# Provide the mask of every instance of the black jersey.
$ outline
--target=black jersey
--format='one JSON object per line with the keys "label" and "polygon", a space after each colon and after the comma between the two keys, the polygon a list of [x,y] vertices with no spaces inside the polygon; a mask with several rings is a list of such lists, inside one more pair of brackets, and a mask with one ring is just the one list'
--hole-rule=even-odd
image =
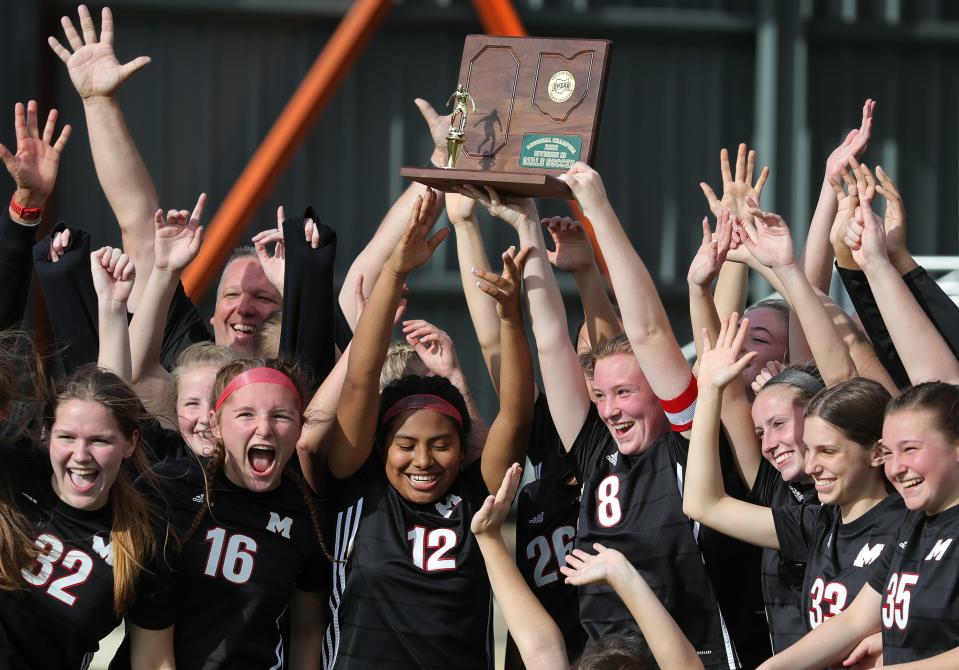
{"label": "black jersey", "polygon": [[564,448],[550,413],[545,393],[539,392],[534,405],[533,417],[527,451],[527,457],[532,465],[535,478],[550,478],[554,480],[561,480],[566,478],[571,468]]}
{"label": "black jersey", "polygon": [[[327,566],[309,513],[297,487],[285,477],[275,490],[256,494],[234,484],[221,472],[213,481],[212,507],[176,556],[164,592],[154,598],[140,599],[130,613],[130,620],[140,627],[157,630],[173,625],[177,668],[212,670],[216,668],[239,667],[286,668],[281,624],[294,590],[325,591]],[[205,504],[203,472],[195,458],[163,461],[152,468],[158,479],[176,529],[181,535],[188,529],[198,508]]]}
{"label": "black jersey", "polygon": [[[800,639],[807,632],[805,610],[802,605],[803,593],[803,583],[806,566],[805,560],[793,561],[785,559],[779,551],[771,549],[762,549],[761,581],[773,652],[779,653]],[[747,501],[767,507],[789,507],[805,505],[812,511],[819,503],[814,487],[809,483],[785,482],[775,467],[763,458],[760,465],[756,480]]]}
{"label": "black jersey", "polygon": [[323,663],[325,668],[455,668],[459,670],[486,670],[493,667],[493,655],[490,647],[492,614],[490,588],[482,556],[470,528],[471,518],[489,494],[477,461],[462,471],[444,496],[435,503],[421,505],[407,501],[387,482],[382,459],[375,452],[352,477],[331,481],[329,489],[335,527],[333,579],[331,591],[329,625],[325,640]]}
{"label": "black jersey", "polygon": [[526,485],[518,494],[516,533],[516,560],[523,578],[534,594],[559,627],[566,643],[567,653],[571,660],[581,656],[586,640],[586,634],[580,622],[577,589],[565,583],[559,567],[565,564],[565,557],[573,549],[580,504],[580,486],[551,478],[537,480]]}
{"label": "black jersey", "polygon": [[109,505],[96,511],[78,510],[61,501],[52,490],[50,465],[44,453],[34,457],[5,462],[4,467],[15,468],[15,503],[28,519],[36,525],[35,537],[38,556],[32,568],[21,572],[27,589],[19,592],[0,592],[0,640],[6,638],[0,651],[0,667],[36,670],[84,669],[101,641],[119,624],[120,620],[114,611],[114,598],[111,537],[112,513]]}
{"label": "black jersey", "polygon": [[[583,491],[578,524],[576,546],[591,553],[593,543],[598,542],[622,552],[640,572],[692,644],[707,668],[737,668],[738,664],[734,647],[705,568],[698,541],[705,530],[682,513],[682,490],[688,441],[676,432],[667,433],[641,454],[630,456],[620,453],[615,441],[593,406],[587,418],[571,450]],[[579,588],[581,621],[591,640],[638,629],[626,608],[610,587],[591,585]]]}
{"label": "black jersey", "polygon": [[910,513],[910,522],[904,525],[891,551],[884,552],[869,579],[870,586],[882,596],[881,614],[884,663],[888,665],[911,662],[931,657],[959,646],[959,505],[930,517],[920,512]]}
{"label": "black jersey", "polygon": [[782,556],[785,560],[796,561],[807,560],[803,589],[802,607],[806,615],[807,630],[812,630],[840,612],[852,602],[871,574],[873,565],[891,546],[899,529],[907,517],[907,511],[899,494],[891,494],[851,523],[842,523],[837,506],[827,505],[816,507],[804,505],[773,508],[773,516]]}

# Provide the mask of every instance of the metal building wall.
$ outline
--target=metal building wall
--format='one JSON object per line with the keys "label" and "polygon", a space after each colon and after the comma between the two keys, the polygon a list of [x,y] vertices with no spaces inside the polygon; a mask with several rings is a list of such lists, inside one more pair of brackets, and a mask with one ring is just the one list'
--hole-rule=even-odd
{"label": "metal building wall", "polygon": [[[515,0],[530,34],[609,38],[615,47],[596,162],[624,224],[658,281],[681,340],[687,338],[685,271],[698,243],[700,219],[707,212],[697,183],[703,179],[719,187],[718,149],[748,140],[774,168],[764,205],[782,211],[800,240],[818,194],[826,154],[858,120],[862,102],[868,95],[880,100],[870,157],[899,179],[909,211],[915,253],[956,253],[957,12],[950,2],[879,0]],[[332,31],[348,2],[325,0],[116,0],[117,50],[123,61],[144,53],[154,59],[120,94],[131,130],[156,181],[163,207],[188,206],[203,189],[217,207]],[[249,235],[272,224],[277,203],[293,211],[311,202],[339,235],[339,274],[362,248],[394,197],[404,188],[399,166],[425,162],[430,143],[412,99],[420,95],[441,106],[455,84],[464,33],[481,31],[468,0],[400,0],[250,228]],[[56,19],[75,5],[57,0],[0,0],[0,17],[26,29],[13,31],[17,45],[0,81],[0,111],[20,92],[54,100],[76,131],[63,163],[56,204],[60,217],[89,229],[105,244],[119,239],[94,173],[80,105],[62,65],[26,38],[36,25],[39,37],[59,28]],[[449,313],[464,314],[452,239],[434,262],[414,278],[410,314],[435,320],[461,344],[461,358],[490,409],[491,396],[468,322]],[[489,222],[487,244],[492,256],[512,241],[504,226]],[[0,141],[9,142],[13,131],[0,115]],[[565,213],[558,203],[544,203],[543,214]]]}

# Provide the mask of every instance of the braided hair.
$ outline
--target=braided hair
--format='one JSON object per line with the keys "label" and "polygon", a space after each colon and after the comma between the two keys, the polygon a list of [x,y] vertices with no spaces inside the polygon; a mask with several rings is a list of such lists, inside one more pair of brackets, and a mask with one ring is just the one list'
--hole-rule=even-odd
{"label": "braided hair", "polygon": [[[292,380],[302,398],[304,386],[303,378],[296,365],[283,360],[246,357],[230,362],[219,369],[211,391],[211,407],[215,403],[229,383],[240,374],[253,368],[266,367],[280,371]],[[211,455],[203,469],[204,481],[204,501],[198,509],[188,529],[179,539],[181,548],[199,527],[208,511],[212,513],[213,483],[223,467],[226,453],[223,441],[210,434],[209,438],[214,445]],[[322,552],[329,562],[333,562],[332,556],[328,550],[323,532],[321,519],[313,500],[313,493],[302,477],[287,466],[282,475],[290,479],[300,493],[310,518]],[[304,420],[301,411],[300,420]],[[217,410],[218,419],[221,413]]]}

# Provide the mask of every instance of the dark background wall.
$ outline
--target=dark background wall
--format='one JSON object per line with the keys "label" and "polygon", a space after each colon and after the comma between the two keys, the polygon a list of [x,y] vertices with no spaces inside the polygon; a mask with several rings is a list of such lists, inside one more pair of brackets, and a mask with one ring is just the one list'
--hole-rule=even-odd
{"label": "dark background wall", "polygon": [[[705,205],[697,183],[704,179],[719,188],[718,149],[749,141],[773,170],[763,206],[782,212],[802,240],[820,188],[825,156],[858,121],[864,98],[877,98],[876,125],[867,159],[897,177],[909,210],[910,244],[916,254],[955,254],[957,245],[957,107],[959,96],[959,3],[935,0],[515,0],[529,34],[608,38],[615,45],[596,164],[630,236],[656,277],[681,341],[689,338],[684,273],[697,245]],[[216,209],[333,30],[349,3],[331,0],[115,0],[116,46],[121,61],[148,54],[154,61],[119,94],[133,134],[156,181],[162,207],[187,207],[203,189]],[[464,34],[482,31],[468,0],[399,0],[252,224],[248,235],[274,224],[277,203],[295,212],[310,202],[339,234],[338,276],[367,241],[392,200],[406,187],[398,168],[425,162],[431,144],[412,99],[420,95],[440,107],[455,86]],[[44,111],[54,104],[75,128],[52,205],[58,217],[91,230],[97,242],[118,243],[119,236],[93,170],[81,107],[64,68],[46,46],[46,35],[60,34],[59,15],[76,12],[74,4],[55,0],[0,0],[8,46],[0,71],[0,141],[13,147],[12,102],[37,96]],[[495,405],[468,322],[455,266],[455,248],[450,243],[413,280],[410,314],[433,320],[452,334],[487,413]],[[495,254],[512,242],[505,228],[490,220],[486,227],[488,251]],[[541,213],[564,213],[563,206],[547,201]],[[573,315],[579,309],[564,277]]]}

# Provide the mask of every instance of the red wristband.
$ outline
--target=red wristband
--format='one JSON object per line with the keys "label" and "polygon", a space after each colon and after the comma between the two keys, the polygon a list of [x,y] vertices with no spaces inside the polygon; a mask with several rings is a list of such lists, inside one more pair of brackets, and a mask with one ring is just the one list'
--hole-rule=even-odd
{"label": "red wristband", "polygon": [[17,217],[25,221],[34,221],[39,220],[43,209],[43,207],[35,208],[25,207],[18,204],[15,199],[15,194],[11,199],[9,207]]}

